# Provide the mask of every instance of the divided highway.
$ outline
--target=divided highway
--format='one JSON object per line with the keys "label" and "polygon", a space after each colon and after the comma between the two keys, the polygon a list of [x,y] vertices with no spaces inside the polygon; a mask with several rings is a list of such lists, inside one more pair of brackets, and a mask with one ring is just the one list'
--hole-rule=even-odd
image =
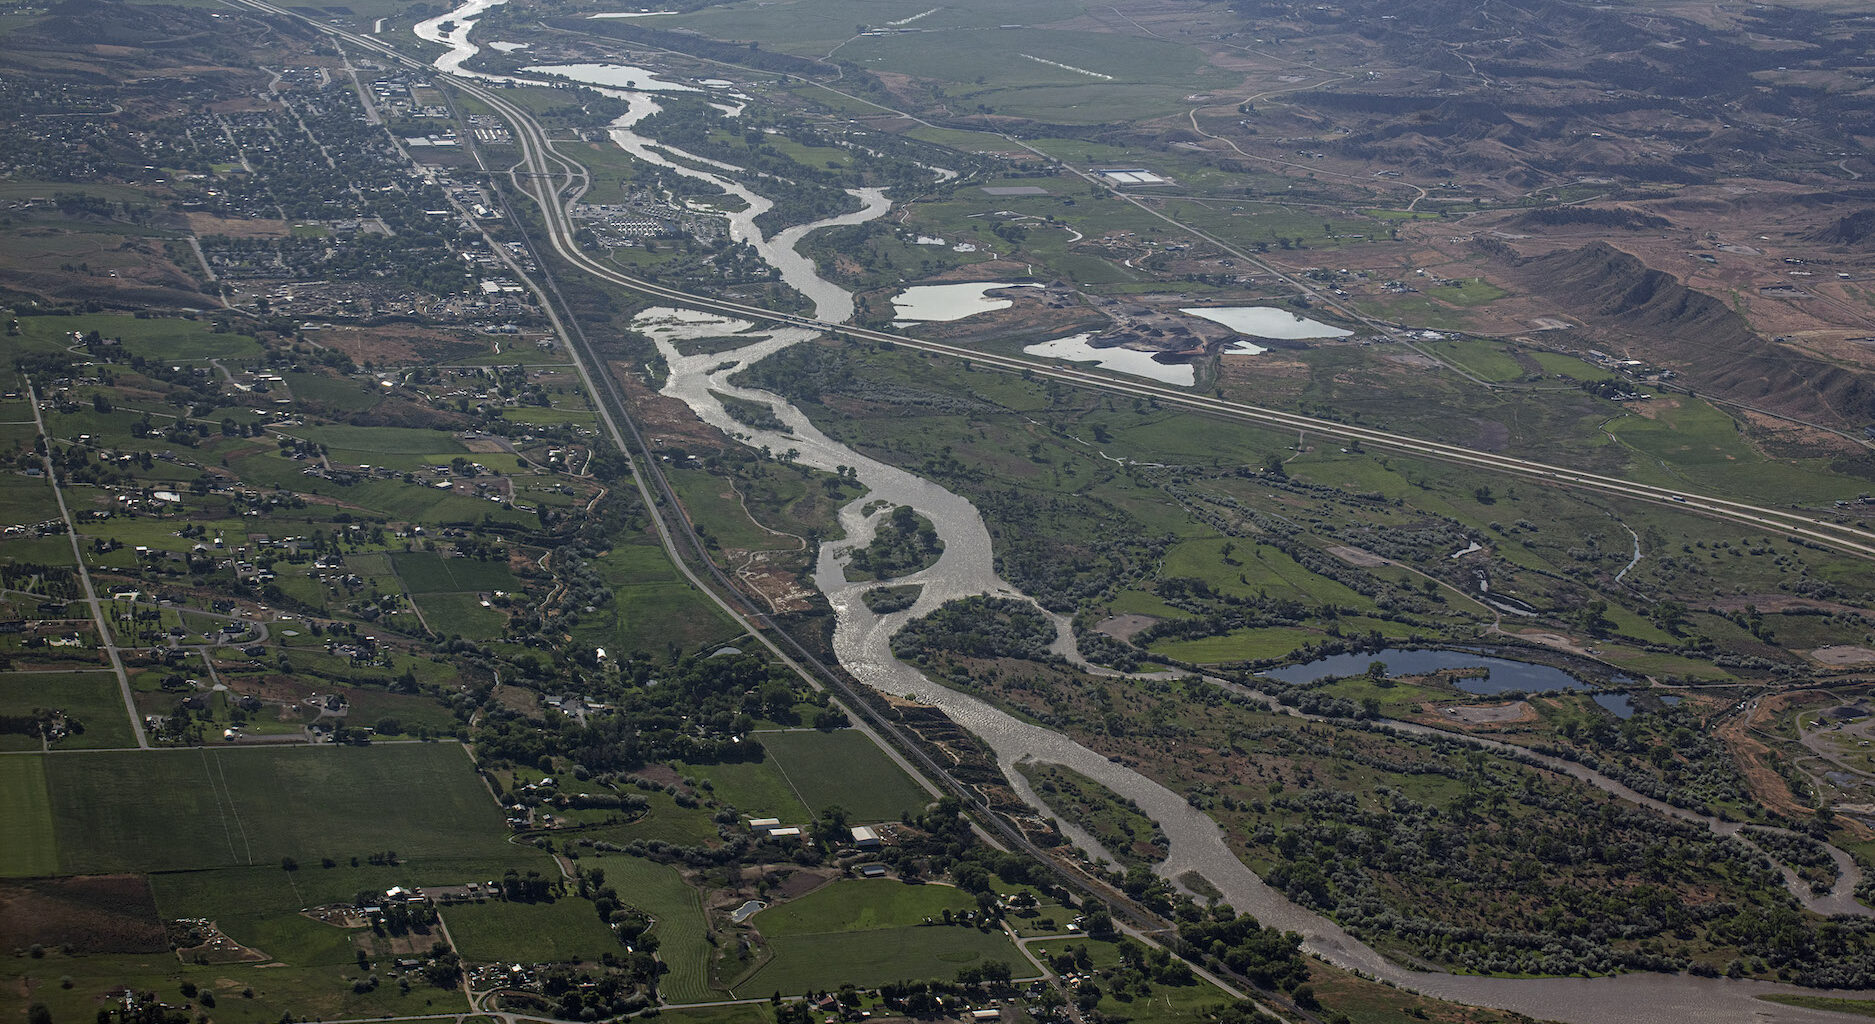
{"label": "divided highway", "polygon": [[[524,159],[508,172],[518,187],[538,204],[557,256],[593,276],[661,300],[730,316],[809,328],[854,340],[892,344],[1097,391],[1142,398],[1218,418],[1287,431],[1313,432],[1324,437],[1612,496],[1656,503],[1821,545],[1860,558],[1875,560],[1875,532],[1818,516],[1805,510],[1778,508],[1666,487],[1240,402],[1206,396],[1142,380],[1125,379],[1047,361],[998,354],[873,329],[837,324],[688,292],[620,272],[591,258],[577,246],[571,207],[584,192],[589,173],[580,163],[559,154],[531,113],[480,82],[458,76],[455,85],[509,120]],[[411,68],[434,71],[377,40],[313,22],[320,30]],[[263,0],[235,0],[243,6],[285,17],[299,16]]]}

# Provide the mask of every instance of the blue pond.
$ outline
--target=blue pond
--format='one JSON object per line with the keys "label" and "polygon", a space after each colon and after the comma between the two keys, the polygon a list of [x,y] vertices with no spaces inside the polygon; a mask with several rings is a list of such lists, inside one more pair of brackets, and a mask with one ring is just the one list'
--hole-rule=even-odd
{"label": "blue pond", "polygon": [[1625,720],[1630,718],[1637,712],[1627,696],[1623,694],[1596,694],[1592,697],[1596,703],[1613,714],[1619,719]]}
{"label": "blue pond", "polygon": [[1311,662],[1264,671],[1263,675],[1291,684],[1304,684],[1326,677],[1352,676],[1364,673],[1372,661],[1385,662],[1389,677],[1424,674],[1440,670],[1482,668],[1488,671],[1484,676],[1459,680],[1456,685],[1466,692],[1479,695],[1493,695],[1513,690],[1531,693],[1550,692],[1583,686],[1583,682],[1556,668],[1463,651],[1386,649],[1376,652],[1334,655]]}

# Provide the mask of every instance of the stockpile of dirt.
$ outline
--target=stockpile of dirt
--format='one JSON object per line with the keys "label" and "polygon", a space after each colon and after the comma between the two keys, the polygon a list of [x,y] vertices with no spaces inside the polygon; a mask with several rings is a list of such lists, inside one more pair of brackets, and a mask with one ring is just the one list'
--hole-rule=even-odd
{"label": "stockpile of dirt", "polygon": [[1544,295],[1593,327],[1592,333],[1610,338],[1609,348],[1678,371],[1686,386],[1735,401],[1824,424],[1858,428],[1875,418],[1875,390],[1867,375],[1834,366],[1779,346],[1755,333],[1746,320],[1719,299],[1685,287],[1669,274],[1648,267],[1638,259],[1600,241],[1578,249],[1561,251],[1521,261],[1513,272],[1531,291]]}

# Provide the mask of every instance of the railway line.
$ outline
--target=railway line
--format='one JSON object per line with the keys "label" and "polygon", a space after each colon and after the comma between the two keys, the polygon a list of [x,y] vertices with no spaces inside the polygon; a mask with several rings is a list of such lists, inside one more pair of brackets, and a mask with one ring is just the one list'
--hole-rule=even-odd
{"label": "railway line", "polygon": [[[1142,380],[1129,380],[1042,360],[992,353],[881,330],[834,323],[685,291],[618,271],[586,255],[575,242],[571,207],[584,192],[589,176],[582,164],[559,154],[531,113],[474,79],[458,77],[454,85],[509,120],[523,159],[507,172],[514,185],[538,204],[555,254],[566,263],[598,278],[660,300],[730,316],[811,329],[849,340],[896,345],[1007,372],[1022,373],[1093,391],[1156,400],[1159,404],[1249,425],[1316,434],[1362,445],[1611,496],[1662,505],[1817,544],[1855,557],[1875,561],[1875,532],[1798,509],[1778,508],[1621,478],[1252,404],[1197,394]],[[408,67],[428,69],[385,43],[312,21],[322,31]],[[297,16],[264,0],[227,0],[241,6],[284,17]]]}

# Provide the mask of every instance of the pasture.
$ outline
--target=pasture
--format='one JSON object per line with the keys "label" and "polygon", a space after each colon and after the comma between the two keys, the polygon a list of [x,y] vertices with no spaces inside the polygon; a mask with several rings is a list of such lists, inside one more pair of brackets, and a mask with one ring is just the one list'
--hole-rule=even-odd
{"label": "pasture", "polygon": [[621,900],[655,919],[652,932],[659,940],[659,958],[670,968],[660,984],[662,994],[673,1001],[701,1001],[717,997],[707,984],[707,968],[711,947],[698,893],[671,867],[628,856],[586,857],[578,863],[587,870],[603,869],[606,883],[617,890]]}
{"label": "pasture", "polygon": [[984,932],[968,926],[923,925],[926,919],[939,919],[945,910],[974,909],[975,899],[958,889],[936,885],[915,886],[893,881],[847,881],[833,883],[796,900],[763,911],[750,920],[768,942],[774,957],[738,985],[742,991],[797,994],[851,982],[865,988],[897,981],[953,978],[959,969],[995,961],[1008,963],[1019,977],[1032,971],[1003,932]]}
{"label": "pasture", "polygon": [[37,756],[0,757],[0,874],[9,877],[31,877],[57,874],[58,862],[53,816],[45,779],[45,758]]}
{"label": "pasture", "polygon": [[716,799],[749,816],[774,816],[792,824],[803,824],[811,815],[806,803],[772,756],[759,761],[681,765],[684,775],[699,777]]}
{"label": "pasture", "polygon": [[897,820],[903,813],[919,811],[933,799],[864,734],[851,728],[829,732],[799,730],[761,733],[759,738],[784,776],[814,815],[834,805],[845,809],[853,822]]}
{"label": "pasture", "polygon": [[677,571],[659,546],[648,540],[620,545],[592,562],[613,597],[597,614],[586,615],[572,632],[586,644],[624,651],[642,651],[661,654],[671,645],[680,650],[692,650],[736,636],[740,631],[710,600],[690,585]]}
{"label": "pasture", "polygon": [[914,927],[941,916],[946,909],[955,912],[976,909],[975,897],[957,888],[943,885],[913,885],[891,880],[845,880],[832,883],[798,899],[766,909],[751,921],[767,938]]}
{"label": "pasture", "polygon": [[1284,657],[1299,647],[1321,639],[1321,634],[1313,630],[1291,627],[1268,627],[1233,630],[1225,635],[1184,640],[1168,640],[1153,644],[1151,650],[1166,657],[1194,664],[1214,664]]}
{"label": "pasture", "polygon": [[94,314],[68,317],[21,317],[21,336],[29,342],[53,344],[62,347],[72,344],[70,334],[97,331],[105,338],[120,338],[128,352],[172,362],[204,361],[211,358],[232,359],[254,359],[261,354],[261,347],[252,336],[232,333],[215,333],[211,321],[179,318],[138,319],[132,316]]}
{"label": "pasture", "polygon": [[350,748],[241,748],[108,752],[52,758],[44,762],[43,779],[61,871],[67,873],[185,870],[209,867],[280,864],[284,857],[311,864],[326,856],[343,860],[377,851],[395,850],[404,858],[513,858],[499,811],[459,745],[446,743]]}
{"label": "pasture", "polygon": [[478,962],[551,962],[596,961],[603,953],[622,953],[622,946],[610,929],[599,919],[590,900],[570,896],[548,903],[524,903],[495,901],[449,906],[441,914],[460,955],[466,960]]}
{"label": "pasture", "polygon": [[444,558],[432,552],[406,552],[393,554],[391,558],[397,574],[412,594],[505,590],[514,591],[520,588],[519,582],[509,570],[505,562],[465,558]]}
{"label": "pasture", "polygon": [[[83,749],[134,748],[136,743],[116,675],[108,670],[93,671],[0,673],[0,715],[24,716],[38,709],[64,711],[72,732],[50,745],[54,750]],[[37,738],[12,735],[0,736],[0,740],[25,741],[23,745],[10,743],[0,749],[39,749]]]}

